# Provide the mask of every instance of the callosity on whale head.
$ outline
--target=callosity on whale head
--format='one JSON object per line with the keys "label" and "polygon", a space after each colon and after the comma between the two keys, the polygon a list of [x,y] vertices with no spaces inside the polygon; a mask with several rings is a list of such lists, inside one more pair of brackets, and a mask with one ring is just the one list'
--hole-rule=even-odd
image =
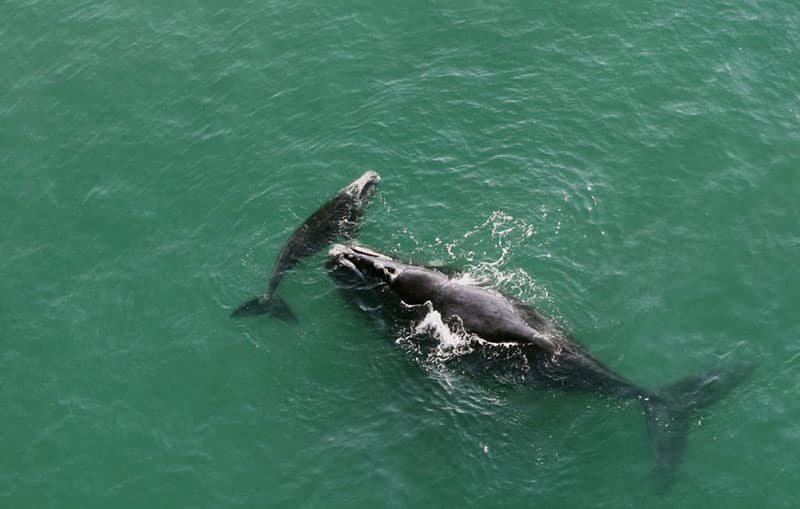
{"label": "callosity on whale head", "polygon": [[332,269],[341,268],[341,272],[349,272],[365,282],[390,284],[393,279],[402,271],[402,265],[396,262],[387,256],[360,245],[352,244],[334,244],[328,252],[328,267]]}
{"label": "callosity on whale head", "polygon": [[367,201],[377,186],[381,179],[379,175],[374,171],[366,171],[363,175],[343,189],[342,191],[354,197],[360,201]]}

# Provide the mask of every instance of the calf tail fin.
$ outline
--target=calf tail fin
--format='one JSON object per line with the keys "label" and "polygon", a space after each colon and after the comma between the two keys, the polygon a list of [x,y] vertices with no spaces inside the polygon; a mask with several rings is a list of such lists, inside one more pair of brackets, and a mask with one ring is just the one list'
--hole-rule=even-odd
{"label": "calf tail fin", "polygon": [[687,436],[693,419],[702,411],[718,401],[750,376],[754,367],[749,364],[740,364],[734,366],[688,377],[665,387],[648,396],[642,397],[650,438],[656,457],[655,475],[660,491],[666,491],[673,482],[675,473],[685,450]]}
{"label": "calf tail fin", "polygon": [[237,309],[232,312],[231,317],[251,316],[255,315],[268,314],[288,322],[296,322],[296,317],[286,302],[281,299],[277,294],[263,295],[254,298],[240,305]]}

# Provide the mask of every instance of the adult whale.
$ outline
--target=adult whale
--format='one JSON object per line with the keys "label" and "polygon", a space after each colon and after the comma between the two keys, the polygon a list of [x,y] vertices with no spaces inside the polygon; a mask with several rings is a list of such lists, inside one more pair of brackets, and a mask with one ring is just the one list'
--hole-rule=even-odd
{"label": "adult whale", "polygon": [[325,203],[299,226],[294,231],[278,255],[266,290],[260,295],[247,301],[234,310],[231,316],[236,317],[268,313],[288,321],[294,321],[295,317],[290,308],[275,292],[283,276],[297,263],[302,259],[312,255],[327,246],[330,242],[353,235],[360,225],[362,217],[370,198],[380,179],[379,175],[373,171],[367,171],[360,177],[345,187]]}
{"label": "adult whale", "polygon": [[637,401],[642,404],[656,455],[656,475],[661,489],[666,489],[671,483],[685,447],[686,436],[694,416],[718,400],[746,378],[753,369],[750,365],[741,364],[686,378],[659,390],[651,391],[637,385],[606,367],[551,320],[534,309],[490,289],[467,284],[435,270],[402,262],[362,246],[336,244],[330,249],[327,266],[338,287],[363,310],[379,313],[383,321],[405,328],[433,310],[440,312],[443,322],[473,337],[468,362],[479,371],[485,367],[514,371],[509,378],[560,389],[589,391]]}

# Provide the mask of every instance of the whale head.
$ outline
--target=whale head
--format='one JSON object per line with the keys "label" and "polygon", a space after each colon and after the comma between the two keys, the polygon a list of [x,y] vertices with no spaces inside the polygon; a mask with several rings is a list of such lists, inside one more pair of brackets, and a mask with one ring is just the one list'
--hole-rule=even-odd
{"label": "whale head", "polygon": [[329,249],[327,266],[339,280],[348,280],[363,286],[375,287],[381,285],[391,285],[392,281],[404,270],[404,264],[364,246],[353,244],[335,244]]}
{"label": "whale head", "polygon": [[381,179],[377,172],[371,171],[367,171],[360,177],[343,189],[342,192],[351,196],[360,202],[364,202],[368,201]]}
{"label": "whale head", "polygon": [[447,282],[448,278],[443,274],[394,259],[367,247],[355,244],[335,244],[328,252],[328,267],[334,279],[352,288],[393,293],[405,303],[411,305],[422,304],[433,299],[441,287]]}

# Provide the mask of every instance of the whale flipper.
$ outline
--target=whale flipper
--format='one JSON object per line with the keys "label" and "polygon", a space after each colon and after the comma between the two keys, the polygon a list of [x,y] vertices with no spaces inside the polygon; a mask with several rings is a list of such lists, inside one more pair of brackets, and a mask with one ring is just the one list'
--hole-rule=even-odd
{"label": "whale flipper", "polygon": [[262,295],[254,298],[240,305],[231,315],[233,317],[250,316],[266,314],[276,317],[288,322],[297,322],[296,317],[286,302],[277,295],[274,294],[270,296]]}
{"label": "whale flipper", "polygon": [[699,412],[715,403],[750,376],[754,367],[748,363],[734,366],[688,377],[661,389],[650,398],[642,397],[645,410],[650,438],[656,457],[655,476],[661,491],[667,490],[673,481],[675,473],[685,450],[687,436],[693,419],[697,417]]}

